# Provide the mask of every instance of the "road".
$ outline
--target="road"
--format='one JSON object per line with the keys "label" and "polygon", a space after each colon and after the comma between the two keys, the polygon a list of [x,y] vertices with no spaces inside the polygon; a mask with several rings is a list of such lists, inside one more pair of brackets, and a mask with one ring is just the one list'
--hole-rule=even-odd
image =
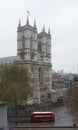
{"label": "road", "polygon": [[[58,107],[52,110],[53,111],[55,112],[55,122],[53,123],[54,122],[49,123],[45,123],[48,125],[49,124],[51,126],[74,126],[72,125],[76,122],[73,121],[73,117],[69,111],[65,106],[62,106]],[[30,123],[26,123],[26,125],[30,126],[29,125],[32,123],[28,122]],[[40,124],[44,125],[44,123],[38,123],[40,126]],[[37,125],[37,123],[33,123],[36,125]]]}
{"label": "road", "polygon": [[67,108],[66,106],[61,106],[53,110],[55,113],[55,121],[54,126],[71,126],[76,122],[73,121],[73,117],[70,112]]}
{"label": "road", "polygon": [[[32,127],[44,127],[45,125],[46,128],[28,128],[24,128],[24,130],[49,130],[47,129],[51,130],[49,129],[54,130],[78,130],[78,128],[64,128],[62,127],[67,126],[65,127],[74,126],[72,125],[76,123],[77,124],[77,120],[76,122],[74,120],[73,122],[73,117],[69,111],[65,106],[62,106],[58,107],[52,110],[55,112],[55,122],[54,123],[52,122],[46,123],[48,122],[42,123],[31,123],[30,121],[27,123],[28,122],[22,123],[17,124],[21,126]],[[63,128],[48,128],[46,127],[58,127],[56,126],[60,127],[60,126]],[[19,130],[21,129],[19,128],[18,128]],[[17,130],[17,128],[15,129]]]}

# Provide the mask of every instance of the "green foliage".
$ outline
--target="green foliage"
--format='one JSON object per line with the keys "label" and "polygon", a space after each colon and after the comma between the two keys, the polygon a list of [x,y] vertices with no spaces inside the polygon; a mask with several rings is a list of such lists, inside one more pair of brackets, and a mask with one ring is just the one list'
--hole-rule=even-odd
{"label": "green foliage", "polygon": [[9,109],[15,109],[15,103],[9,102],[8,101],[7,106]]}
{"label": "green foliage", "polygon": [[23,66],[20,66],[16,61],[15,63],[11,65],[7,65],[0,69],[0,100],[6,101],[10,101],[18,103],[19,101],[26,100],[29,94],[30,96],[31,92],[30,79],[30,75],[27,68]]}

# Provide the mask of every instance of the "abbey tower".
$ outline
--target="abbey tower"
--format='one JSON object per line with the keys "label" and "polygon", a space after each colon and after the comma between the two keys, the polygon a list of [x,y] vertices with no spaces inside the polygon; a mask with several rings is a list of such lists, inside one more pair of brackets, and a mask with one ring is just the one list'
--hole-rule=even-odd
{"label": "abbey tower", "polygon": [[49,28],[48,33],[45,32],[45,28],[43,25],[43,29],[42,32],[38,33],[37,30],[36,22],[34,20],[34,24],[32,27],[29,23],[29,19],[27,15],[27,20],[25,25],[23,26],[22,27],[20,20],[19,22],[17,30],[17,58],[20,63],[20,64],[25,65],[27,66],[31,74],[32,81],[33,95],[33,99],[34,103],[41,103],[46,101],[47,99],[47,92],[51,90],[52,84],[52,79],[51,75],[52,73],[51,56],[51,37],[50,30]]}

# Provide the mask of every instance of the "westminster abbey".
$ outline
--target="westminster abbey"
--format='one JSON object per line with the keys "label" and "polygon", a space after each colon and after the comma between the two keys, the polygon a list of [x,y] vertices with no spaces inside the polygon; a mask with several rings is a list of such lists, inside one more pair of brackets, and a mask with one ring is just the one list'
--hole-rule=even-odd
{"label": "westminster abbey", "polygon": [[52,88],[52,72],[51,55],[51,38],[50,29],[49,29],[47,34],[45,31],[45,27],[43,26],[42,32],[38,33],[37,30],[36,22],[34,20],[34,24],[32,27],[29,23],[29,19],[27,15],[27,20],[25,25],[22,26],[21,23],[20,19],[19,22],[17,29],[17,56],[13,57],[14,56],[10,57],[0,58],[0,64],[5,63],[5,60],[8,63],[12,61],[13,62],[14,60],[18,60],[21,65],[27,66],[28,69],[31,74],[32,87],[33,93],[33,103],[38,103],[46,102],[48,98],[48,93]]}

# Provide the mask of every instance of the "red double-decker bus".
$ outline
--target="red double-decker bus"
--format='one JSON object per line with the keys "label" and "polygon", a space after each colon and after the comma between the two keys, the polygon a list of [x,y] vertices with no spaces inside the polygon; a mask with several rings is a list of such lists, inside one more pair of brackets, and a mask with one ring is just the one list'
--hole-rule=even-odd
{"label": "red double-decker bus", "polygon": [[47,112],[31,112],[30,117],[31,115],[31,122],[54,122],[55,120],[55,113],[51,111],[50,112],[46,111]]}

